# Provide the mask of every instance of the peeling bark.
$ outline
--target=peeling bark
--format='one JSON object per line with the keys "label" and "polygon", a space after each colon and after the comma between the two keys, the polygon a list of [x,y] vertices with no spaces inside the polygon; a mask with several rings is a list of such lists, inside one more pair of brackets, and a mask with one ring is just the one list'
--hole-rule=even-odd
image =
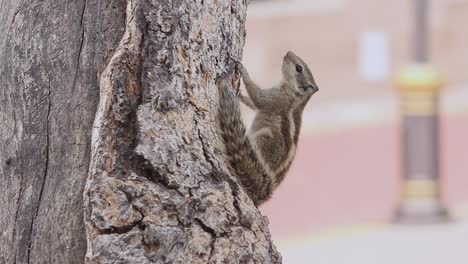
{"label": "peeling bark", "polygon": [[44,1],[38,2],[0,0],[0,34],[7,36],[0,41],[0,143],[3,150],[0,154],[0,209],[1,240],[0,263],[84,263],[166,263],[280,263],[281,259],[270,239],[267,219],[262,216],[235,180],[229,175],[215,124],[217,90],[216,79],[231,71],[234,61],[241,58],[245,35],[246,1],[127,0],[113,1]]}

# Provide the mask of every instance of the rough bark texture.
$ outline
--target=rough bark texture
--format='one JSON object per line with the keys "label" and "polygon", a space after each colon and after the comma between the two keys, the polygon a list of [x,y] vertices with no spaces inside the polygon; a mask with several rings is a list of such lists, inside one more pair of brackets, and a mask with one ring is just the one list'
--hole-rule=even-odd
{"label": "rough bark texture", "polygon": [[0,263],[83,263],[86,247],[86,239],[84,231],[82,194],[89,166],[91,129],[99,99],[97,76],[109,59],[124,32],[126,1],[34,1],[0,0],[0,191]]}
{"label": "rough bark texture", "polygon": [[217,90],[215,79],[232,70],[233,60],[240,59],[245,36],[246,1],[123,0],[105,1],[30,1],[0,0],[0,116],[0,211],[0,263],[83,263],[85,256],[88,263],[280,263],[280,257],[270,239],[266,221],[227,170],[215,124]]}

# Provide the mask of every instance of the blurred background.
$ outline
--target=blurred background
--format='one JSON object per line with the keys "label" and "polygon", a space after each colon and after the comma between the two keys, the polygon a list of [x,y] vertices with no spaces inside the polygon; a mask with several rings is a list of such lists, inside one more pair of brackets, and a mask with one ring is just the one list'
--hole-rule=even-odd
{"label": "blurred background", "polygon": [[[313,263],[468,263],[468,129],[468,0],[395,0],[389,1],[357,0],[258,0],[250,3],[247,20],[247,34],[243,63],[259,85],[266,88],[275,84],[280,80],[282,57],[290,49],[307,62],[320,88],[319,92],[313,96],[305,111],[297,156],[287,177],[268,203],[260,208],[269,219],[272,236],[286,264]],[[434,214],[412,216],[413,204],[417,207],[420,200],[431,205]],[[420,90],[417,106],[424,105],[424,111],[415,112],[406,98]],[[406,69],[412,65],[420,65],[419,75]],[[248,121],[253,114],[244,108]]]}

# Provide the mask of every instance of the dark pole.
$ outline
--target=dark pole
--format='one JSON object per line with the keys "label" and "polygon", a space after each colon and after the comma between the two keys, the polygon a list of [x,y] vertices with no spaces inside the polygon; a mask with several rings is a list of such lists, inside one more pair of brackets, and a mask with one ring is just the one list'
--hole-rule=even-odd
{"label": "dark pole", "polygon": [[415,18],[413,33],[414,38],[413,43],[413,58],[415,62],[420,63],[424,63],[428,61],[428,25],[427,21],[428,13],[428,0],[414,0]]}

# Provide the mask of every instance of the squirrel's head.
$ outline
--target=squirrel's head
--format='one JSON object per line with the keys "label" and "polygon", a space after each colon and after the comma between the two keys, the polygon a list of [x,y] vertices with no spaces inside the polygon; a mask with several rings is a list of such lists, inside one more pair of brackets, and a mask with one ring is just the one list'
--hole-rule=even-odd
{"label": "squirrel's head", "polygon": [[284,57],[282,67],[283,81],[287,83],[289,89],[293,89],[293,92],[300,95],[309,95],[313,94],[319,90],[319,89],[310,70],[305,62],[291,51],[288,51]]}

